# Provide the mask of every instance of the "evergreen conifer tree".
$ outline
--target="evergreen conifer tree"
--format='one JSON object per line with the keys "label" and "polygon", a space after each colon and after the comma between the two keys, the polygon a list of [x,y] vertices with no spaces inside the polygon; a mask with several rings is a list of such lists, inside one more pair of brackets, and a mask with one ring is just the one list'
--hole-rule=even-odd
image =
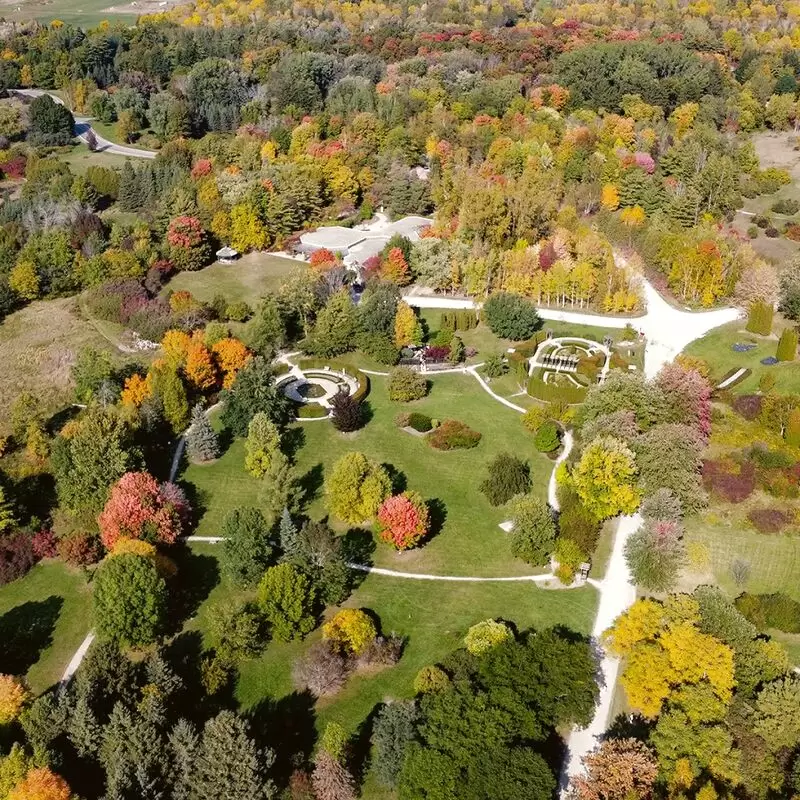
{"label": "evergreen conifer tree", "polygon": [[141,187],[139,179],[139,175],[130,162],[126,160],[120,175],[118,200],[120,207],[123,211],[135,211],[141,208]]}
{"label": "evergreen conifer tree", "polygon": [[265,800],[273,794],[271,782],[265,779],[265,772],[273,763],[275,754],[270,750],[260,750],[249,736],[245,721],[232,711],[225,710],[206,722],[194,766],[191,796],[197,800],[218,800],[222,798],[247,798],[251,800]]}
{"label": "evergreen conifer tree", "polygon": [[284,558],[291,559],[298,555],[299,550],[298,537],[298,529],[294,523],[289,512],[288,508],[284,507],[281,516],[279,524],[279,534],[280,546],[284,554]]}
{"label": "evergreen conifer tree", "polygon": [[202,404],[198,403],[194,406],[191,416],[191,426],[188,432],[187,440],[190,456],[193,460],[203,462],[212,460],[218,457],[220,453],[219,440],[206,415]]}
{"label": "evergreen conifer tree", "polygon": [[794,330],[790,328],[785,328],[781,334],[777,348],[776,356],[779,361],[794,361],[796,357],[798,342],[798,333]]}
{"label": "evergreen conifer tree", "polygon": [[175,725],[169,735],[168,740],[171,759],[170,775],[172,786],[172,800],[189,800],[192,789],[192,773],[199,745],[199,739],[191,723],[184,719],[180,719]]}
{"label": "evergreen conifer tree", "polygon": [[2,486],[0,486],[0,534],[10,529],[16,523],[11,505],[7,500]]}

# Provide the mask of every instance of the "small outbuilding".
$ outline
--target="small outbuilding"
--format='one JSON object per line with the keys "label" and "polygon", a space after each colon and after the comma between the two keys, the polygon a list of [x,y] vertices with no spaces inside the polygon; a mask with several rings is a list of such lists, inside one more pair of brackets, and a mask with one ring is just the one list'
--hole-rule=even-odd
{"label": "small outbuilding", "polygon": [[232,264],[238,259],[239,255],[238,251],[226,245],[216,252],[216,257],[219,262],[225,264]]}

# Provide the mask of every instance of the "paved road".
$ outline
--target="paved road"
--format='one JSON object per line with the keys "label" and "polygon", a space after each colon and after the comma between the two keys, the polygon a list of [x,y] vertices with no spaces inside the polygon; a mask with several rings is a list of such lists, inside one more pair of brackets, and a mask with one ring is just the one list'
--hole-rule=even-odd
{"label": "paved road", "polygon": [[[114,143],[104,138],[91,128],[91,118],[75,116],[74,134],[79,140],[88,145],[88,136],[90,132],[94,132],[96,142],[95,151],[136,158],[153,159],[158,154],[154,151],[135,148]],[[64,105],[63,100],[57,95],[43,90],[33,89],[14,89],[10,91],[14,94],[35,98],[44,94],[49,94],[55,102]]]}

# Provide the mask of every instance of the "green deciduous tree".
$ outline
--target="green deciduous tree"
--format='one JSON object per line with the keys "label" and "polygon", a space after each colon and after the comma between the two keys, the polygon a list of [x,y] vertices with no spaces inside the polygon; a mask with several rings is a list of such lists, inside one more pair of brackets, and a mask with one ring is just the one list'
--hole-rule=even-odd
{"label": "green deciduous tree", "polygon": [[356,312],[348,289],[342,289],[330,298],[323,309],[319,313],[309,340],[304,346],[310,352],[323,357],[331,357],[348,351],[354,348],[357,325]]}
{"label": "green deciduous tree", "polygon": [[534,566],[541,566],[547,564],[555,542],[556,528],[552,512],[545,501],[530,495],[519,495],[511,502],[511,519],[513,526],[511,533],[511,551],[514,556]]}
{"label": "green deciduous tree", "polygon": [[314,609],[316,593],[309,579],[301,570],[289,563],[283,563],[267,569],[258,587],[258,603],[276,638],[285,641],[297,638],[302,638],[314,628],[315,622]]}
{"label": "green deciduous tree", "polygon": [[29,128],[28,138],[33,145],[58,146],[69,144],[73,137],[74,118],[71,112],[62,104],[56,103],[51,96],[45,94],[35,98],[30,105],[28,110]]}
{"label": "green deciduous tree", "polygon": [[106,558],[95,574],[93,597],[95,625],[100,636],[134,646],[150,644],[162,631],[165,620],[167,595],[164,579],[160,576],[152,559],[130,553]]}
{"label": "green deciduous tree", "polygon": [[583,505],[600,520],[620,514],[632,514],[638,506],[640,498],[639,491],[635,484],[637,471],[634,454],[624,443],[611,437],[605,437],[594,441],[586,447],[578,463],[571,473],[571,479]]}
{"label": "green deciduous tree", "polygon": [[253,477],[260,478],[266,473],[280,448],[281,441],[280,432],[276,425],[265,412],[259,412],[254,415],[249,424],[247,437],[245,441],[245,468]]}
{"label": "green deciduous tree", "polygon": [[325,488],[331,513],[340,519],[353,524],[358,524],[374,517],[382,502],[391,494],[391,482],[385,469],[359,452],[351,452],[340,457],[334,465],[325,482]]}
{"label": "green deciduous tree", "polygon": [[238,585],[246,586],[255,585],[262,576],[272,559],[274,549],[269,523],[258,509],[250,507],[240,507],[232,510],[225,516],[220,533],[225,539],[223,545],[221,563],[222,570]]}
{"label": "green deciduous tree", "polygon": [[141,455],[133,443],[133,434],[127,422],[113,409],[92,408],[81,417],[68,439],[60,435],[54,442],[51,460],[60,502],[66,508],[73,511],[88,511],[99,512],[105,504],[110,487],[125,473],[139,468],[141,464]]}
{"label": "green deciduous tree", "polygon": [[800,741],[800,678],[793,674],[768,684],[757,694],[755,706],[754,729],[766,742],[771,749],[794,748]]}
{"label": "green deciduous tree", "polygon": [[424,397],[427,393],[427,380],[423,375],[409,367],[399,366],[390,371],[387,386],[389,399],[396,402],[410,402]]}
{"label": "green deciduous tree", "polygon": [[497,336],[515,341],[520,341],[530,338],[542,326],[534,303],[519,295],[501,292],[491,295],[484,305],[482,312],[482,318],[490,328]]}

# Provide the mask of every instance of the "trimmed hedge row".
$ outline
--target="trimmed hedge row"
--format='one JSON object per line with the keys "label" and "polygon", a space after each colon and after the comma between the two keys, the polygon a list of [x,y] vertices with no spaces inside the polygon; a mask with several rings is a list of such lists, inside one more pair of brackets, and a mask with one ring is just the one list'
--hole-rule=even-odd
{"label": "trimmed hedge row", "polygon": [[329,413],[327,409],[318,403],[313,402],[300,405],[296,410],[296,415],[298,419],[314,419],[327,417]]}
{"label": "trimmed hedge row", "polygon": [[475,329],[478,323],[477,310],[456,310],[454,311],[442,311],[440,321],[440,328],[454,331]]}
{"label": "trimmed hedge row", "polygon": [[584,402],[588,391],[586,388],[570,387],[544,383],[537,375],[532,375],[528,381],[527,388],[527,393],[532,397],[547,402],[559,402],[572,405]]}

